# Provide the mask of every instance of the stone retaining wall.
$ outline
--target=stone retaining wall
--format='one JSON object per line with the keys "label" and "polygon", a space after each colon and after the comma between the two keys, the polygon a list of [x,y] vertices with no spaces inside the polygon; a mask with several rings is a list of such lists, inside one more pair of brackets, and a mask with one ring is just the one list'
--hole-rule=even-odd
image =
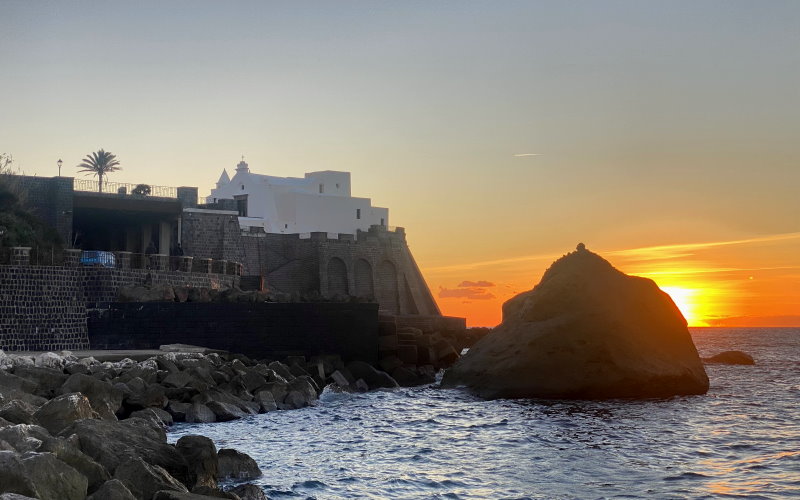
{"label": "stone retaining wall", "polygon": [[186,286],[213,288],[226,288],[238,284],[239,276],[229,275],[189,273],[174,271],[158,271],[133,269],[123,270],[94,267],[16,266],[0,266],[0,349],[11,351],[75,350],[89,348],[87,325],[87,309],[107,308],[109,303],[115,301],[120,287],[136,285],[165,283],[175,286]]}

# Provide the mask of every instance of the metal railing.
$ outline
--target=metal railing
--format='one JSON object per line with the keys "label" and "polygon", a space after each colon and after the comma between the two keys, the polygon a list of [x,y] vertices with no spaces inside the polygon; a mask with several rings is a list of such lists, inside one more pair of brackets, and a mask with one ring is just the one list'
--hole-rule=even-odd
{"label": "metal railing", "polygon": [[[159,186],[147,184],[140,184],[124,183],[103,181],[103,193],[118,194],[122,194],[145,197],[146,196],[173,198],[177,198],[177,188],[166,186]],[[75,178],[73,181],[73,188],[76,191],[89,192],[99,192],[99,181],[91,179],[81,179]],[[150,189],[148,194],[134,195],[134,190],[140,186],[145,186]]]}

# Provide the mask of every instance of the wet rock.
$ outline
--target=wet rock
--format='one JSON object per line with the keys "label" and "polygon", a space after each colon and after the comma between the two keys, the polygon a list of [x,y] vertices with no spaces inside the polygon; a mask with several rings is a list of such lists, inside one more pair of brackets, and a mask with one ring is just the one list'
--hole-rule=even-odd
{"label": "wet rock", "polygon": [[221,422],[239,419],[247,416],[250,414],[243,411],[238,407],[232,404],[216,401],[209,401],[206,406],[214,413],[217,421]]}
{"label": "wet rock", "polygon": [[159,491],[153,496],[152,500],[218,500],[219,497],[203,495],[194,493],[187,493],[171,491]]}
{"label": "wet rock", "polygon": [[0,484],[4,492],[21,494],[30,497],[36,497],[38,492],[32,478],[28,476],[20,456],[16,453],[11,451],[0,451]]}
{"label": "wet rock", "polygon": [[[162,408],[167,405],[168,400],[166,396],[164,387],[157,384],[149,384],[145,383],[133,385],[133,379],[127,384],[132,393],[124,398],[124,406],[132,410],[150,408]],[[137,381],[142,379],[136,378]]]}
{"label": "wet rock", "polygon": [[400,385],[387,373],[377,369],[368,363],[361,361],[354,361],[347,364],[348,370],[352,373],[355,378],[364,380],[370,389],[387,388],[394,388]]}
{"label": "wet rock", "polygon": [[261,476],[262,472],[254,460],[248,455],[233,449],[227,449],[223,448],[218,451],[218,463],[219,479],[224,479],[245,480],[254,479]]}
{"label": "wet rock", "polygon": [[239,496],[243,500],[268,500],[268,498],[264,492],[263,489],[256,485],[247,483],[249,484],[245,484],[239,485],[228,490],[229,491]]}
{"label": "wet rock", "polygon": [[395,369],[392,373],[392,378],[397,381],[398,384],[403,387],[412,387],[424,383],[424,380],[414,371],[407,367],[402,366]]}
{"label": "wet rock", "polygon": [[278,375],[284,379],[289,381],[295,378],[290,371],[286,365],[277,361],[273,361],[267,366],[272,370]]}
{"label": "wet rock", "polygon": [[404,363],[397,356],[391,355],[392,356],[387,356],[381,359],[379,363],[381,369],[387,373],[393,372],[396,368],[401,367]]}
{"label": "wet rock", "polygon": [[57,435],[65,428],[75,421],[83,419],[94,419],[99,417],[92,407],[88,398],[80,393],[71,393],[59,396],[50,400],[37,410],[34,415],[37,421],[53,435]]}
{"label": "wet rock", "polygon": [[76,470],[58,459],[51,453],[27,453],[22,455],[21,461],[27,476],[35,486],[35,497],[41,500],[84,500],[87,494],[87,479]]}
{"label": "wet rock", "polygon": [[216,421],[216,415],[209,407],[204,404],[198,403],[194,403],[186,410],[185,419],[186,423],[210,423]]}
{"label": "wet rock", "polygon": [[273,395],[270,391],[263,390],[256,393],[254,402],[259,403],[260,411],[264,413],[277,410],[277,405]]}
{"label": "wet rock", "polygon": [[652,280],[624,275],[599,256],[583,248],[554,262],[534,289],[514,297],[503,305],[503,323],[481,340],[445,374],[442,383],[444,387],[466,386],[484,398],[572,398],[577,399],[665,397],[682,394],[704,394],[708,389],[708,380],[682,315],[670,298]]}
{"label": "wet rock", "polygon": [[151,464],[161,466],[173,476],[182,481],[186,479],[188,474],[188,466],[183,458],[172,446],[167,444],[165,431],[148,419],[132,418],[118,422],[84,419],[73,423],[62,432],[62,436],[77,434],[82,451],[102,465],[113,475],[120,464],[133,458],[141,457]]}
{"label": "wet rock", "polygon": [[123,482],[118,479],[112,479],[107,481],[91,495],[86,500],[136,500],[136,498],[124,484]]}
{"label": "wet rock", "polygon": [[37,408],[30,404],[19,400],[11,400],[0,406],[0,417],[13,424],[33,424],[37,423],[33,415],[37,410]]}
{"label": "wet rock", "polygon": [[283,400],[283,402],[278,404],[278,408],[283,409],[297,409],[313,405],[318,399],[317,393],[310,381],[310,377],[305,376],[294,379],[287,386],[288,391],[286,396]]}
{"label": "wet rock", "polygon": [[4,493],[0,494],[0,500],[37,500],[33,498],[23,495],[22,495],[15,493]]}
{"label": "wet rock", "polygon": [[182,492],[188,492],[187,488],[179,481],[173,477],[163,468],[157,465],[152,465],[146,462],[141,458],[135,457],[120,464],[116,469],[114,476],[115,479],[119,479],[130,491],[137,499],[144,500],[148,500],[152,498],[156,492],[164,490]]}
{"label": "wet rock", "polygon": [[192,405],[188,403],[178,401],[170,400],[167,405],[166,409],[172,416],[175,421],[179,422],[186,421],[186,416],[187,412]]}
{"label": "wet rock", "polygon": [[178,372],[172,373],[163,379],[162,383],[165,387],[182,388],[188,385],[192,382],[193,378],[191,374],[187,371],[180,371]]}
{"label": "wet rock", "polygon": [[719,364],[742,365],[754,365],[755,363],[754,359],[748,354],[741,351],[725,351],[709,358],[703,358],[703,362],[710,364]]}
{"label": "wet rock", "polygon": [[207,498],[223,498],[233,500],[242,500],[239,496],[234,493],[224,491],[217,488],[206,486],[200,486],[191,490],[191,494],[196,495],[203,495]]}
{"label": "wet rock", "polygon": [[98,413],[101,418],[109,420],[117,420],[116,413],[121,407],[123,396],[122,391],[113,387],[109,382],[105,382],[84,374],[72,374],[62,386],[60,390],[61,394],[66,394],[79,392],[88,398],[93,409]]}
{"label": "wet rock", "polygon": [[206,486],[214,488],[217,486],[216,478],[218,474],[218,461],[217,450],[212,440],[206,437],[197,435],[188,435],[180,438],[176,444],[176,449],[184,458],[189,466],[188,484],[193,488],[200,486]]}

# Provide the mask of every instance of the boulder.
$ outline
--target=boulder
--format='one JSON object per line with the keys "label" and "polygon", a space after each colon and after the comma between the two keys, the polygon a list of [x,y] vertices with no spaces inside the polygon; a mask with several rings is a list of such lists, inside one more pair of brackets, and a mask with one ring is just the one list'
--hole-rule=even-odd
{"label": "boulder", "polygon": [[166,387],[182,388],[188,385],[192,382],[193,378],[191,374],[187,371],[179,371],[177,372],[171,373],[162,380],[162,385]]}
{"label": "boulder", "polygon": [[209,401],[206,406],[215,414],[216,421],[223,422],[243,418],[249,415],[249,413],[243,411],[238,407],[232,404],[218,401]]}
{"label": "boulder", "polygon": [[579,249],[557,260],[545,273],[541,281],[533,290],[520,294],[503,305],[503,323],[482,339],[443,376],[442,387],[466,386],[483,398],[557,398],[580,399],[668,397],[675,395],[704,394],[708,389],[708,379],[682,315],[669,296],[650,279],[625,275],[599,256],[579,245]]}
{"label": "boulder", "polygon": [[86,500],[136,500],[136,498],[124,484],[123,482],[118,479],[112,479],[107,481],[91,495]]}
{"label": "boulder", "polygon": [[44,441],[52,438],[45,428],[37,425],[17,424],[0,428],[0,440],[5,442],[18,452],[22,453],[32,451],[37,451]]}
{"label": "boulder", "polygon": [[237,495],[243,500],[268,500],[268,498],[261,487],[256,485],[247,483],[248,484],[242,484],[228,490],[228,491]]}
{"label": "boulder", "polygon": [[260,411],[264,413],[277,410],[277,405],[272,392],[264,390],[255,393],[254,402],[259,403]]}
{"label": "boulder", "polygon": [[216,415],[209,407],[204,404],[198,403],[194,403],[186,410],[185,417],[185,421],[188,423],[210,423],[216,421]]}
{"label": "boulder", "polygon": [[22,454],[21,461],[27,476],[35,486],[36,492],[33,496],[41,500],[85,500],[87,493],[87,479],[79,472],[65,463],[57,459],[53,453],[31,453]]}
{"label": "boulder", "polygon": [[[68,377],[61,369],[39,366],[19,366],[14,369],[14,374],[19,377],[23,378],[36,384],[35,394],[45,398],[52,398]],[[44,353],[48,355],[53,353]]]}
{"label": "boulder", "polygon": [[277,404],[280,409],[296,409],[314,405],[318,398],[317,393],[312,384],[309,376],[300,376],[288,383],[288,391],[282,403]]}
{"label": "boulder", "polygon": [[[209,496],[202,494],[187,492],[165,491],[158,491],[152,498],[152,500],[219,500],[219,497],[215,496]],[[239,500],[238,497],[235,498]]]}
{"label": "boulder", "polygon": [[269,363],[268,367],[284,379],[288,381],[292,380],[294,377],[287,366],[282,363],[278,361],[274,361]]}
{"label": "boulder", "polygon": [[171,426],[174,422],[172,414],[160,408],[146,408],[146,409],[134,411],[128,416],[131,418],[148,418],[153,419],[161,425],[165,427]]}
{"label": "boulder", "polygon": [[136,457],[128,460],[120,464],[116,469],[114,476],[115,479],[119,479],[137,499],[144,500],[148,500],[152,498],[156,492],[164,490],[182,492],[188,492],[187,488],[179,481],[173,477],[163,468],[157,465],[152,465],[146,462],[142,458]]}
{"label": "boulder", "polygon": [[23,495],[22,495],[15,493],[4,493],[0,494],[0,500],[37,500],[33,498]]}
{"label": "boulder", "polygon": [[[164,387],[157,384],[149,384],[143,381],[143,385],[136,384],[132,384],[133,379],[126,385],[131,389],[131,393],[124,398],[124,405],[128,408],[133,410],[149,408],[162,408],[167,405],[168,399],[166,396]],[[142,380],[136,377],[135,381]]]}
{"label": "boulder", "polygon": [[223,448],[218,451],[218,478],[221,479],[247,480],[254,479],[261,476],[262,473],[256,462],[248,455],[233,449],[229,449]]}
{"label": "boulder", "polygon": [[101,418],[109,420],[116,420],[116,412],[121,408],[123,396],[122,391],[113,387],[111,383],[99,380],[91,376],[77,373],[70,376],[60,389],[60,394],[66,394],[79,392],[88,398],[93,409],[98,413]]}
{"label": "boulder", "polygon": [[378,370],[368,363],[361,361],[352,361],[346,366],[356,379],[363,379],[370,389],[385,388],[393,388],[398,387],[398,383],[386,372]]}
{"label": "boulder", "polygon": [[188,485],[193,488],[200,486],[207,486],[213,488],[217,486],[216,478],[218,474],[218,461],[217,450],[212,440],[206,437],[197,435],[188,435],[180,438],[175,445],[178,452],[183,456],[189,467]]}
{"label": "boulder", "polygon": [[78,447],[78,443],[74,443],[67,439],[58,437],[44,441],[39,451],[52,453],[61,461],[72,467],[86,477],[89,492],[94,492],[105,482],[109,480],[110,476],[107,470],[101,465],[82,452]]}
{"label": "boulder", "polygon": [[53,435],[57,435],[65,428],[77,420],[99,418],[99,416],[92,407],[87,397],[80,393],[72,393],[59,396],[49,401],[36,411],[34,415],[37,421]]}
{"label": "boulder", "polygon": [[0,417],[13,424],[32,424],[37,423],[34,418],[34,414],[37,410],[37,408],[27,402],[19,400],[11,400],[0,406]]}
{"label": "boulder", "polygon": [[28,476],[19,454],[12,451],[0,451],[0,491],[19,494],[29,497],[37,497],[38,492],[32,478]]}
{"label": "boulder", "polygon": [[186,416],[187,412],[192,405],[191,403],[187,403],[178,401],[170,400],[167,405],[166,409],[172,416],[174,421],[181,422],[186,420]]}
{"label": "boulder", "polygon": [[142,457],[150,464],[161,466],[173,476],[182,481],[186,480],[188,475],[188,466],[182,456],[170,445],[166,443],[166,435],[162,429],[149,420],[137,418],[131,418],[118,422],[87,419],[76,421],[60,433],[64,436],[77,435],[83,452],[105,467],[113,475],[120,464],[134,458]]}
{"label": "boulder", "polygon": [[206,498],[212,498],[217,499],[221,498],[233,500],[242,500],[239,496],[233,493],[224,491],[218,488],[214,488],[206,486],[200,486],[192,489],[191,492],[192,495],[202,495]]}
{"label": "boulder", "polygon": [[708,358],[703,358],[703,362],[710,364],[720,364],[743,365],[754,365],[755,363],[754,359],[749,355],[741,351],[726,351]]}

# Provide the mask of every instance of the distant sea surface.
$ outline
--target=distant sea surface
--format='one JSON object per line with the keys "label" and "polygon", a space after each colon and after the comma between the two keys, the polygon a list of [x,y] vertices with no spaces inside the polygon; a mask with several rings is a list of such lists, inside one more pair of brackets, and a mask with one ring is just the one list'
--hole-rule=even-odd
{"label": "distant sea surface", "polygon": [[318,406],[294,411],[274,412],[224,424],[179,424],[170,434],[171,442],[186,434],[200,433],[213,439],[218,447],[232,447],[252,455],[265,473],[257,482],[271,498],[453,498],[800,498],[800,328],[704,328],[691,330],[701,357],[727,350],[742,350],[755,357],[756,366],[706,365],[712,388],[707,395],[662,400],[585,402],[577,401],[506,400],[482,401],[460,391],[426,387],[353,395],[324,392]]}

